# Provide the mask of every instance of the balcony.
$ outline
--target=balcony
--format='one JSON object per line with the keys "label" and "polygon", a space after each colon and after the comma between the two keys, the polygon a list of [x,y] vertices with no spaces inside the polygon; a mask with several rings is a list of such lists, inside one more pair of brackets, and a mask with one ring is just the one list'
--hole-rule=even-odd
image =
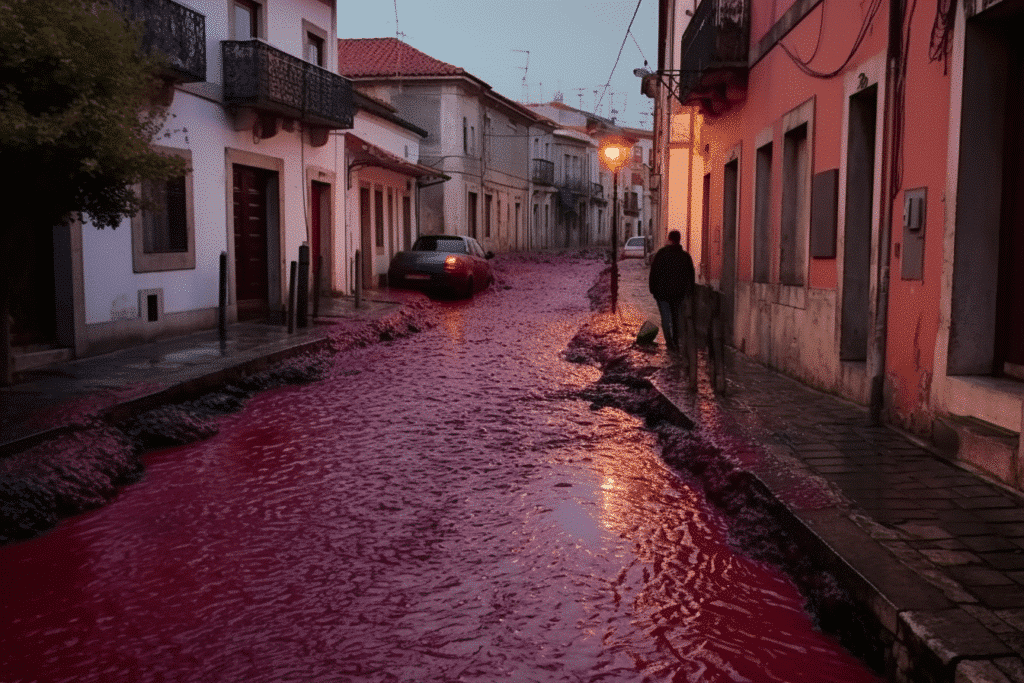
{"label": "balcony", "polygon": [[681,39],[680,84],[679,95],[682,105],[697,105],[704,116],[711,117],[719,116],[745,99],[748,65],[750,14],[750,0],[703,0],[697,6],[693,16]]}
{"label": "balcony", "polygon": [[554,163],[544,159],[536,158],[532,160],[532,182],[537,184],[546,185],[554,185]]}
{"label": "balcony", "polygon": [[180,82],[206,82],[206,59],[205,16],[170,0],[113,0],[113,5],[124,17],[143,23],[142,48],[148,54],[157,54],[164,58],[164,68],[171,79]]}
{"label": "balcony", "polygon": [[243,41],[222,41],[224,101],[230,107],[250,107],[263,113],[274,114],[324,128],[337,129],[352,129],[355,109],[352,87],[350,81],[319,66],[299,59],[258,40]]}
{"label": "balcony", "polygon": [[638,193],[630,191],[623,193],[622,210],[624,214],[636,217],[640,215],[640,202]]}
{"label": "balcony", "polygon": [[566,177],[559,185],[560,189],[580,195],[589,195],[591,191],[591,183],[577,178],[572,178]]}
{"label": "balcony", "polygon": [[591,198],[599,200],[604,200],[604,188],[602,184],[595,182],[591,182]]}

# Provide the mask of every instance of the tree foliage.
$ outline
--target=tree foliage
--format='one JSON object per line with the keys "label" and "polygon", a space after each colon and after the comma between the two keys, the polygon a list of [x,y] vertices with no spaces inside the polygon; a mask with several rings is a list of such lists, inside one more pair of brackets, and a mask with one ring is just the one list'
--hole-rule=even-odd
{"label": "tree foliage", "polygon": [[141,28],[126,21],[104,0],[0,0],[0,155],[10,180],[0,185],[13,225],[48,230],[75,211],[83,211],[97,227],[114,226],[140,208],[134,188],[143,178],[169,178],[184,171],[181,160],[159,154],[150,146],[165,121],[166,110],[152,103],[159,86],[158,58],[141,53]]}

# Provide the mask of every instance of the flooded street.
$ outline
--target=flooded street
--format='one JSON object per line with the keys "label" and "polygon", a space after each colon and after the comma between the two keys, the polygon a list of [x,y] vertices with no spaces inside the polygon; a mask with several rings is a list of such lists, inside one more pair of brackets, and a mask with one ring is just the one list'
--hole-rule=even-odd
{"label": "flooded street", "polygon": [[343,682],[534,681],[866,682],[878,680],[830,638],[815,631],[793,584],[776,570],[738,555],[726,544],[727,523],[660,457],[656,438],[637,417],[573,397],[602,376],[597,367],[566,361],[562,351],[591,314],[585,293],[603,264],[584,260],[547,263],[525,259],[504,263],[497,287],[468,302],[438,302],[440,321],[431,330],[344,353],[321,382],[259,393],[242,411],[221,419],[220,433],[204,442],[147,455],[145,477],[103,508],[72,519],[41,538],[0,549],[3,595],[0,672],[3,681],[333,681]]}

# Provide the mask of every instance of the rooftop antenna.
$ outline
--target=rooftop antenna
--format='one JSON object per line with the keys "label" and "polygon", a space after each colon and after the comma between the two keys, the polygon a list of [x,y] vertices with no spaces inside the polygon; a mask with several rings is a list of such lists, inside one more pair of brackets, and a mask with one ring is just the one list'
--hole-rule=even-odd
{"label": "rooftop antenna", "polygon": [[397,0],[394,0],[395,19],[396,27],[395,33],[396,37],[400,40],[406,36],[406,34],[400,31],[399,26],[398,11],[397,4]]}
{"label": "rooftop antenna", "polygon": [[579,101],[579,106],[580,110],[583,110],[584,103],[583,102],[583,94],[586,88],[576,88],[575,90],[577,93]]}
{"label": "rooftop antenna", "polygon": [[[397,0],[394,0],[395,22],[395,32],[396,40],[401,42],[406,35],[405,33],[400,31],[398,13]],[[398,90],[402,92],[401,67],[401,50],[396,50],[396,79],[398,83]]]}
{"label": "rooftop antenna", "polygon": [[512,52],[525,53],[526,57],[525,67],[516,67],[524,71],[522,79],[522,95],[524,99],[524,102],[530,102],[529,93],[529,88],[527,80],[527,75],[528,73],[530,50],[513,49]]}

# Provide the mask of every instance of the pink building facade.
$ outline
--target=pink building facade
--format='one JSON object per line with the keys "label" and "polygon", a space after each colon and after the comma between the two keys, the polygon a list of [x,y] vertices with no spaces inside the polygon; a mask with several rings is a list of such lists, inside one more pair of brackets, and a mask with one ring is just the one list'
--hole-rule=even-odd
{"label": "pink building facade", "polygon": [[[1024,4],[1010,0],[865,0],[700,0],[662,0],[661,85],[696,121],[692,144],[699,172],[687,175],[686,190],[699,204],[686,226],[702,262],[703,279],[723,292],[728,339],[737,350],[818,388],[868,406],[874,416],[930,440],[947,453],[1014,487],[1024,488],[1024,464],[1019,443],[1024,389],[1024,200],[1022,114],[1024,110],[1024,49],[1016,38],[1024,25]],[[661,166],[672,169],[667,144]],[[679,192],[679,179],[668,179],[670,191]],[[665,28],[685,24],[680,36]]]}

